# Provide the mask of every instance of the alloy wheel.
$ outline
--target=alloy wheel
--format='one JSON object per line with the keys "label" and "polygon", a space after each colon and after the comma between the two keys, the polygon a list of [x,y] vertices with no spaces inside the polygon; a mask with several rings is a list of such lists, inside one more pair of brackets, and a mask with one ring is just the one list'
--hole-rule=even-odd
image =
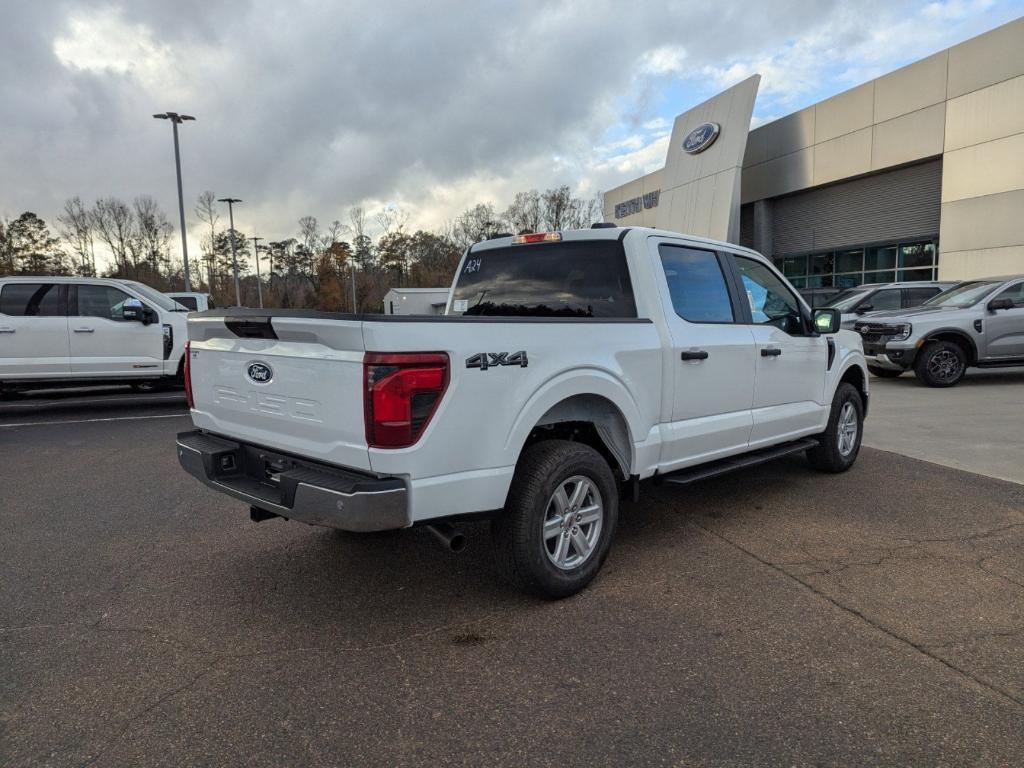
{"label": "alloy wheel", "polygon": [[935,378],[942,381],[950,381],[956,378],[960,375],[962,368],[962,363],[959,357],[954,352],[947,349],[941,349],[934,354],[928,359],[927,366],[928,372]]}
{"label": "alloy wheel", "polygon": [[550,498],[546,510],[543,525],[543,546],[550,561],[560,570],[570,570],[578,567],[587,561],[597,548],[604,517],[603,499],[595,483],[585,476],[575,475],[560,483]]}
{"label": "alloy wheel", "polygon": [[837,440],[839,453],[843,456],[849,456],[855,447],[858,430],[858,421],[857,412],[854,404],[848,401],[844,403],[841,409],[837,425]]}

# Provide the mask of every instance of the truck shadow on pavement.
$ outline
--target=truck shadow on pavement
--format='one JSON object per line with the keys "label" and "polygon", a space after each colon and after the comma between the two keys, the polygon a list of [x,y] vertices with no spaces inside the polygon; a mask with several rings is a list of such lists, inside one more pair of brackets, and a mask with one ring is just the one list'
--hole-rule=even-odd
{"label": "truck shadow on pavement", "polygon": [[[709,558],[769,577],[785,576],[840,606],[872,616],[915,645],[956,643],[980,632],[1024,629],[1024,567],[1016,553],[1024,542],[1024,488],[865,448],[859,465],[842,476],[811,471],[800,459],[783,460],[734,477],[717,478],[681,490],[668,485],[647,487],[640,503],[622,505],[616,540],[602,573],[584,593],[559,603],[547,603],[516,593],[500,581],[492,566],[488,524],[465,524],[468,547],[459,556],[444,552],[424,528],[383,535],[349,535],[276,521],[245,528],[242,541],[203,578],[218,614],[283,641],[298,631],[311,646],[335,644],[341,635],[354,643],[377,642],[430,628],[467,626],[519,612],[576,610],[567,606],[649,599],[652,588],[686,589],[690,579],[702,583]],[[867,491],[879,485],[901,487],[901,493],[878,496]],[[487,632],[451,629],[453,634],[486,637]],[[979,621],[978,600],[992,611]]]}

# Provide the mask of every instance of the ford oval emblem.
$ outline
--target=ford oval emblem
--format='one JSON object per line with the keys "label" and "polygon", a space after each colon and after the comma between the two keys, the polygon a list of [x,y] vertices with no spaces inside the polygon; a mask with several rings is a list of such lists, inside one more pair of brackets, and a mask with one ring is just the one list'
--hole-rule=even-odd
{"label": "ford oval emblem", "polygon": [[683,142],[682,149],[689,154],[697,154],[705,150],[713,144],[717,138],[720,132],[720,124],[712,122],[705,122],[694,129],[687,135]]}
{"label": "ford oval emblem", "polygon": [[267,364],[259,361],[255,361],[248,364],[247,369],[247,376],[253,382],[259,384],[265,384],[270,383],[273,377],[273,369]]}

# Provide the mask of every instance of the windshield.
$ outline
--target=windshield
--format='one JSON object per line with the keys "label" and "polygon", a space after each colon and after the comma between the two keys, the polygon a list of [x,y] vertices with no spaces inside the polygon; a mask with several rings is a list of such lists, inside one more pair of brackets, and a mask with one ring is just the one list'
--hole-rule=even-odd
{"label": "windshield", "polygon": [[451,313],[467,315],[560,317],[636,318],[636,310],[633,293],[622,244],[614,240],[580,240],[489,249],[469,253],[464,260],[452,298]]}
{"label": "windshield", "polygon": [[824,306],[827,308],[834,308],[841,312],[845,312],[853,308],[862,299],[867,295],[870,289],[856,288],[846,290],[831,298]]}
{"label": "windshield", "polygon": [[165,311],[189,311],[183,306],[169,297],[137,281],[129,280],[122,280],[121,282],[137,291]]}
{"label": "windshield", "polygon": [[964,308],[973,306],[996,288],[1001,285],[1002,281],[973,281],[964,283],[939,294],[925,302],[922,306],[932,307],[939,306]]}

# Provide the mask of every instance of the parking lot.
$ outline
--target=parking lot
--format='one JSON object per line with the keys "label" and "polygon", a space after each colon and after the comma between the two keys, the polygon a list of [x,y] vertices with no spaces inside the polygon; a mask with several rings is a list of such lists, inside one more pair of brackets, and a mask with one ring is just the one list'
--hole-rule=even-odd
{"label": "parking lot", "polygon": [[[180,392],[133,395],[128,390],[30,396],[0,404],[0,462],[4,476],[0,528],[0,765],[411,765],[415,764],[662,765],[1019,765],[1024,748],[1024,487],[1018,483],[1022,445],[1021,373],[980,375],[949,391],[927,390],[910,379],[875,381],[864,449],[854,469],[839,477],[815,474],[794,458],[680,490],[654,485],[624,511],[611,556],[596,583],[577,597],[549,604],[521,596],[496,581],[484,524],[467,525],[468,549],[448,555],[423,530],[357,537],[277,520],[252,525],[243,506],[208,490],[179,470],[172,439],[190,424]],[[943,422],[911,459],[906,442],[925,409]],[[993,436],[975,424],[979,412],[990,414]]]}

